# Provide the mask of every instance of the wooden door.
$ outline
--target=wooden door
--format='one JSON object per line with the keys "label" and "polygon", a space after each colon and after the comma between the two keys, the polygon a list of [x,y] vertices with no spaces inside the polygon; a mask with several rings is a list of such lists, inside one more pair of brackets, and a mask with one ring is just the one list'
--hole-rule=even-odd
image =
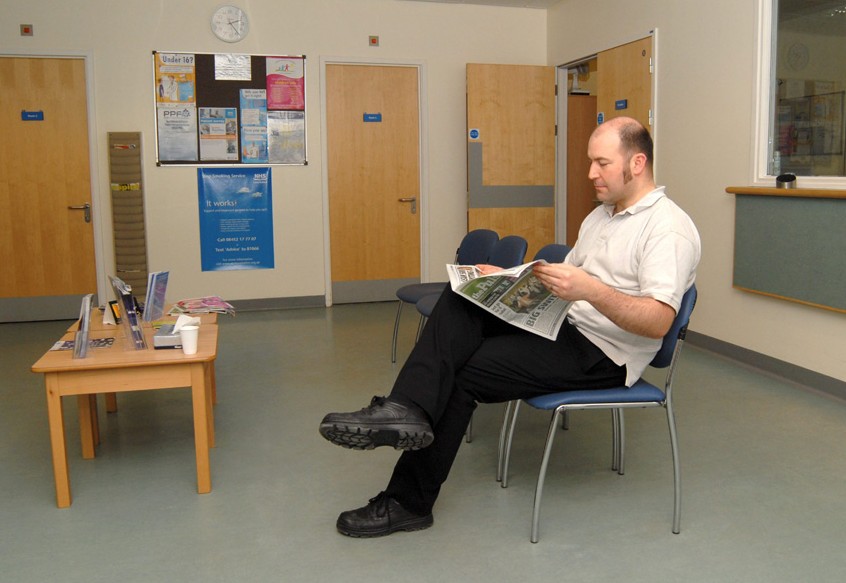
{"label": "wooden door", "polygon": [[528,258],[542,246],[555,241],[554,191],[555,175],[555,71],[554,67],[511,65],[467,64],[468,193],[468,229],[487,228],[497,231],[501,236],[521,235],[529,242]]}
{"label": "wooden door", "polygon": [[620,116],[627,116],[638,120],[646,127],[651,130],[652,85],[651,77],[652,37],[648,37],[598,53],[597,58],[597,111],[602,114],[605,120]]}
{"label": "wooden door", "polygon": [[585,217],[596,207],[596,194],[592,182],[588,177],[590,162],[587,155],[587,145],[591,134],[596,127],[597,101],[596,97],[591,95],[568,95],[567,100],[567,142],[566,183],[566,243],[572,247],[575,244],[580,226]]}
{"label": "wooden door", "polygon": [[397,288],[420,279],[420,257],[419,74],[415,66],[326,65],[328,178],[333,303],[394,300]]}
{"label": "wooden door", "polygon": [[[0,298],[18,298],[79,296],[97,291],[92,222],[85,221],[91,209],[69,209],[92,204],[90,179],[85,62],[79,58],[35,58],[1,57],[0,62],[0,125],[3,129],[3,138],[0,142]],[[22,118],[41,116],[43,120],[26,121]]]}

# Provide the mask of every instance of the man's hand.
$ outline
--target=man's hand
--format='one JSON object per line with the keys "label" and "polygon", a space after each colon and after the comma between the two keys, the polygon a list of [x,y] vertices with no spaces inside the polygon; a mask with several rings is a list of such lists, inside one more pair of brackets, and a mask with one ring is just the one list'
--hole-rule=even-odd
{"label": "man's hand", "polygon": [[583,269],[567,264],[540,264],[533,267],[533,272],[543,285],[555,295],[563,299],[571,301],[583,300],[588,302],[601,313],[621,328],[631,333],[655,339],[662,338],[669,329],[675,316],[674,310],[668,305],[652,298],[631,296],[618,291],[586,273]]}
{"label": "man's hand", "polygon": [[474,266],[484,275],[488,275],[495,272],[502,271],[501,267],[485,264],[478,264]]}
{"label": "man's hand", "polygon": [[589,301],[598,291],[598,286],[605,286],[600,281],[587,274],[584,270],[574,266],[562,263],[555,263],[551,264],[539,264],[534,266],[533,273],[547,289],[560,298],[573,301],[578,300],[584,300]]}

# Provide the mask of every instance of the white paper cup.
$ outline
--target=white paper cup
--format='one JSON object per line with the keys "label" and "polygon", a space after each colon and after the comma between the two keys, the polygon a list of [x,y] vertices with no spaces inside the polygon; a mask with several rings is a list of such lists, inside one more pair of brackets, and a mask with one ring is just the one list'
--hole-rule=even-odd
{"label": "white paper cup", "polygon": [[192,355],[197,352],[198,342],[199,326],[193,325],[182,326],[180,330],[180,337],[183,353],[187,355]]}

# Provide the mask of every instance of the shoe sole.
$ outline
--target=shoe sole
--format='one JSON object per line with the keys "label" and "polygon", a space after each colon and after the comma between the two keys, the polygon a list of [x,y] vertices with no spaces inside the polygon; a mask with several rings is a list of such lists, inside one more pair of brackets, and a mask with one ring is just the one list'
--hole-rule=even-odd
{"label": "shoe sole", "polygon": [[319,432],[324,438],[336,445],[350,449],[367,450],[382,446],[389,446],[399,450],[408,451],[415,451],[429,446],[434,438],[433,433],[426,431],[420,431],[418,426],[411,426],[404,428],[394,425],[389,429],[372,428],[329,423],[331,424],[321,424]]}
{"label": "shoe sole", "polygon": [[338,532],[344,535],[355,538],[373,538],[390,535],[392,533],[401,531],[412,532],[427,529],[433,525],[433,518],[431,514],[430,515],[413,519],[397,524],[393,524],[387,528],[370,531],[355,530],[346,528],[340,524],[336,524]]}

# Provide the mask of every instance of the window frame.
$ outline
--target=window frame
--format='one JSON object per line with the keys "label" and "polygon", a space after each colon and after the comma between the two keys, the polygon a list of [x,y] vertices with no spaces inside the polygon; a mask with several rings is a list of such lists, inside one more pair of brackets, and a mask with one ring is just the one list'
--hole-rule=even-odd
{"label": "window frame", "polygon": [[[754,94],[756,118],[753,124],[753,150],[752,154],[753,168],[753,184],[757,186],[775,186],[775,175],[768,172],[771,147],[774,130],[773,117],[775,105],[775,97],[772,90],[773,80],[776,75],[776,40],[777,12],[776,8],[778,0],[758,0],[757,28],[756,85]],[[802,188],[837,189],[846,189],[846,177],[828,176],[797,176]]]}

